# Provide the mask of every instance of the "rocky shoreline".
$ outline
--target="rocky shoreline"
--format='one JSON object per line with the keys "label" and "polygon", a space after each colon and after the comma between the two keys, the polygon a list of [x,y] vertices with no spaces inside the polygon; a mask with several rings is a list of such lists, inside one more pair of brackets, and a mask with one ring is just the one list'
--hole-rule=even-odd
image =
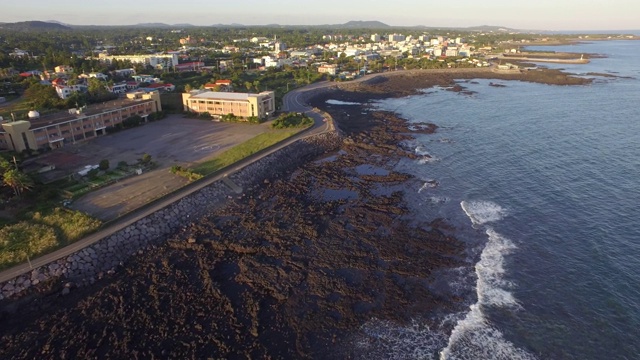
{"label": "rocky shoreline", "polygon": [[[463,299],[433,291],[434,273],[443,268],[469,266],[464,257],[465,245],[456,239],[453,229],[441,218],[423,224],[412,217],[405,203],[404,187],[416,179],[392,169],[401,158],[417,156],[401,145],[415,133],[432,133],[438,128],[428,122],[410,129],[405,121],[392,113],[369,110],[366,105],[325,105],[328,98],[365,104],[369,99],[404,96],[434,85],[446,86],[455,91],[465,91],[454,79],[486,78],[568,84],[587,81],[553,72],[543,74],[500,74],[486,71],[429,73],[398,72],[357,84],[340,84],[340,89],[316,94],[310,103],[331,113],[344,136],[338,152],[336,138],[317,140],[336,149],[331,155],[316,159],[330,147],[312,146],[318,150],[303,152],[311,146],[289,149],[286,157],[275,157],[258,169],[245,169],[251,176],[231,178],[247,190],[242,197],[231,199],[225,207],[208,208],[205,203],[188,203],[202,218],[194,223],[184,218],[165,244],[154,243],[108,275],[62,296],[59,283],[48,291],[35,292],[19,301],[3,300],[0,327],[0,358],[116,357],[153,358],[356,358],[369,351],[375,354],[375,346],[356,352],[352,346],[363,325],[373,318],[402,325],[416,319],[431,322],[430,314],[453,311],[464,305]],[[173,216],[165,214],[150,225],[163,227]]]}

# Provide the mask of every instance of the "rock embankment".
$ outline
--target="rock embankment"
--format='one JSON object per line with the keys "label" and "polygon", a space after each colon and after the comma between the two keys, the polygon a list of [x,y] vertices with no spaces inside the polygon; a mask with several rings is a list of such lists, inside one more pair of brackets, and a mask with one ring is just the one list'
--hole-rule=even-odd
{"label": "rock embankment", "polygon": [[[163,242],[174,232],[205,215],[214,208],[224,203],[234,194],[226,185],[219,181],[178,201],[71,255],[35,269],[12,280],[0,284],[0,300],[22,296],[28,290],[45,283],[56,288],[57,280],[64,280],[59,285],[66,283],[61,292],[66,295],[72,287],[92,284],[106,275],[112,274],[132,256],[139,254]],[[323,153],[333,150],[340,146],[341,140],[336,133],[326,133],[298,141],[244,168],[229,177],[243,189],[249,189],[267,179],[277,178],[279,174]]]}

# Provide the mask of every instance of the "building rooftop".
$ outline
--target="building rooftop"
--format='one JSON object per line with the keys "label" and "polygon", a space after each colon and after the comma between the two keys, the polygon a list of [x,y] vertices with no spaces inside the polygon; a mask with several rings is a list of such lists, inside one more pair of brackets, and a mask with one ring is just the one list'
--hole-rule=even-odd
{"label": "building rooftop", "polygon": [[203,91],[191,96],[190,99],[215,99],[226,100],[247,101],[248,98],[251,97],[270,94],[270,92],[263,92],[258,94],[252,93],[243,93],[223,92]]}
{"label": "building rooftop", "polygon": [[95,104],[87,106],[82,112],[81,114],[72,114],[65,110],[40,117],[36,119],[30,119],[31,127],[33,129],[57,123],[60,123],[86,116],[90,116],[112,110],[120,109],[125,106],[137,103],[149,102],[154,100],[147,100],[137,99],[133,100],[127,99],[120,99],[111,101],[100,104]]}

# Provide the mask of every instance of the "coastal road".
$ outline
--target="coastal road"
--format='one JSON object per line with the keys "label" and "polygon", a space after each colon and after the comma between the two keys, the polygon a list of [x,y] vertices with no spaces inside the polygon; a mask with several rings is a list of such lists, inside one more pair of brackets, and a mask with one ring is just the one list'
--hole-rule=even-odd
{"label": "coastal road", "polygon": [[334,129],[333,125],[328,118],[328,115],[323,114],[320,110],[312,108],[306,101],[311,94],[321,89],[336,87],[336,84],[328,81],[323,81],[323,82],[311,84],[302,88],[294,89],[283,96],[283,112],[294,112],[303,113],[314,120],[314,125],[306,131],[306,136],[317,135],[324,132],[329,131]]}

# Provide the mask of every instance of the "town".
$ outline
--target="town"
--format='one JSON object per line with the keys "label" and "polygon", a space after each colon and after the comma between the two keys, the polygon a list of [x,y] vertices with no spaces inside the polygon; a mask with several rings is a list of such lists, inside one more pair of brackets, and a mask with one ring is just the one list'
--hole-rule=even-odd
{"label": "town", "polygon": [[[497,70],[520,71],[509,57],[520,55],[522,47],[532,44],[551,44],[569,41],[564,37],[525,33],[494,27],[460,30],[429,30],[413,28],[389,28],[380,23],[372,24],[379,28],[345,28],[211,27],[138,27],[72,28],[52,23],[30,22],[17,30],[0,23],[0,152],[3,177],[1,220],[8,232],[22,220],[28,223],[36,216],[51,216],[78,229],[74,234],[52,242],[51,248],[75,241],[99,228],[102,221],[112,221],[195,180],[211,175],[222,168],[292,137],[300,137],[303,128],[313,126],[318,134],[331,126],[329,115],[285,105],[285,95],[314,83],[335,84],[354,81],[371,74],[418,69],[480,69],[492,66]],[[39,255],[43,249],[15,251],[0,263],[0,268],[24,261],[25,257]],[[20,228],[27,238],[35,232]],[[227,179],[227,184],[234,190],[240,189]],[[118,189],[102,190],[117,183]],[[162,124],[149,124],[165,118]],[[144,132],[133,129],[144,125]],[[357,26],[373,25],[355,22]]]}

